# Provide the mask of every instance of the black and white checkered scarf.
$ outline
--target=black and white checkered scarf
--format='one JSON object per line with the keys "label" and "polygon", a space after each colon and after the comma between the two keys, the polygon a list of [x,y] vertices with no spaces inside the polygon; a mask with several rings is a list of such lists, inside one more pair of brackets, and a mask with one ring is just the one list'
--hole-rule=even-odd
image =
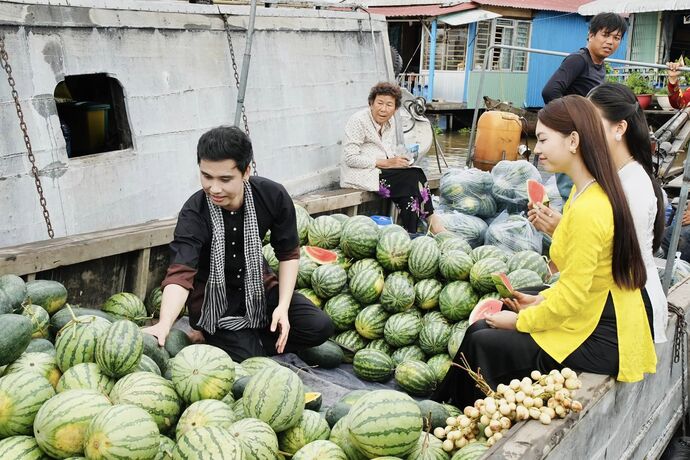
{"label": "black and white checkered scarf", "polygon": [[262,248],[252,191],[248,181],[244,181],[244,210],[243,214],[244,228],[243,234],[244,240],[244,248],[245,270],[244,274],[245,316],[234,316],[222,317],[227,309],[227,298],[225,278],[225,230],[221,208],[213,203],[211,199],[207,194],[207,201],[210,213],[212,226],[212,235],[209,277],[205,289],[205,295],[200,318],[198,325],[209,333],[214,334],[217,328],[229,330],[238,330],[246,328],[260,328],[266,326],[267,322],[262,265],[263,261]]}

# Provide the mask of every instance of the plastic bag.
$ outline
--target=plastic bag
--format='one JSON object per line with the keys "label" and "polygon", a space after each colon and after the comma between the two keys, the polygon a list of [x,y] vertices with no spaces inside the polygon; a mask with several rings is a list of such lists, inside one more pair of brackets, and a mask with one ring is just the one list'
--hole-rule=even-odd
{"label": "plastic bag", "polygon": [[486,233],[485,240],[485,244],[496,246],[510,253],[521,252],[519,251],[530,250],[540,253],[542,252],[542,242],[543,236],[525,217],[518,215],[510,215],[504,210],[497,218],[493,220]]}
{"label": "plastic bag", "polygon": [[453,210],[470,215],[490,216],[496,213],[496,204],[491,195],[491,191],[493,183],[492,176],[487,172],[473,168],[471,169],[452,169],[444,174],[441,178],[440,183],[440,193],[442,202]]}
{"label": "plastic bag", "polygon": [[437,211],[442,220],[443,224],[447,230],[464,238],[473,248],[484,244],[485,236],[488,226],[482,219],[477,217],[468,215],[455,211],[446,212],[442,211]]}
{"label": "plastic bag", "polygon": [[521,160],[516,161],[502,160],[495,165],[491,173],[493,180],[492,193],[498,204],[501,209],[505,209],[512,213],[526,211],[528,202],[527,183],[528,179],[536,180],[541,182],[541,176],[537,168],[527,161]]}
{"label": "plastic bag", "polygon": [[[681,259],[676,259],[674,262],[674,266],[672,278],[671,282],[671,286],[673,286],[684,280],[686,277],[690,276],[690,263],[687,262]],[[664,266],[657,266],[659,274],[659,276],[663,281],[665,270],[665,263]]]}

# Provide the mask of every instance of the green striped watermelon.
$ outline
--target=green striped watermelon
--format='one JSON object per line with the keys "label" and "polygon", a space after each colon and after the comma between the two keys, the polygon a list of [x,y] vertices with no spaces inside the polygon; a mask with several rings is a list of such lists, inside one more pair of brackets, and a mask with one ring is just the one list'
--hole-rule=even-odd
{"label": "green striped watermelon", "polygon": [[445,377],[452,363],[452,358],[446,353],[447,343],[444,348],[443,352],[433,356],[427,360],[427,363],[434,373],[436,377],[437,382],[440,383]]}
{"label": "green striped watermelon", "polygon": [[415,297],[415,305],[424,310],[428,310],[436,308],[438,304],[439,295],[443,287],[440,281],[433,278],[421,280],[414,285]]}
{"label": "green striped watermelon", "polygon": [[368,342],[368,340],[358,334],[356,330],[349,330],[339,334],[332,339],[344,349],[344,362],[351,363],[355,353],[366,346]]}
{"label": "green striped watermelon", "polygon": [[415,297],[414,285],[402,276],[392,276],[392,273],[385,281],[383,290],[380,299],[380,303],[385,310],[392,313],[402,312],[409,309],[413,306]]}
{"label": "green striped watermelon", "polygon": [[55,355],[56,351],[54,345],[50,341],[46,339],[37,338],[31,340],[24,353],[37,352],[41,352],[50,354]]}
{"label": "green striped watermelon", "polygon": [[331,217],[335,219],[342,224],[349,219],[349,216],[345,214],[341,213],[333,213],[335,214],[330,214],[330,218]]}
{"label": "green striped watermelon", "polygon": [[25,351],[32,339],[32,324],[29,318],[21,315],[9,313],[0,315],[0,330],[3,332],[0,335],[0,366],[4,366],[13,362]]}
{"label": "green striped watermelon", "polygon": [[376,248],[376,258],[383,268],[389,271],[398,271],[407,269],[409,255],[412,242],[407,232],[400,226],[401,231],[390,231],[382,232]]}
{"label": "green striped watermelon", "polygon": [[527,288],[539,287],[543,285],[543,278],[537,273],[528,269],[517,269],[517,270],[510,272],[507,276],[514,290],[521,290]]}
{"label": "green striped watermelon", "polygon": [[342,228],[342,224],[337,220],[327,215],[323,215],[315,218],[310,224],[308,228],[308,241],[310,246],[314,246],[326,249],[331,249],[335,248],[339,245]]}
{"label": "green striped watermelon", "polygon": [[310,215],[306,209],[299,205],[295,204],[296,219],[296,223],[299,239],[302,246],[307,244],[308,240],[308,231],[310,223],[313,219]]}
{"label": "green striped watermelon", "polygon": [[[443,442],[430,433],[421,433],[416,445],[409,453],[407,457],[408,460],[447,460],[450,458],[448,453],[443,450]],[[444,420],[444,427],[445,425],[445,418]]]}
{"label": "green striped watermelon", "polygon": [[25,284],[26,290],[26,299],[32,304],[39,305],[45,309],[51,315],[58,311],[65,305],[68,294],[64,285],[57,281],[51,280],[41,280],[30,281]]}
{"label": "green striped watermelon", "polygon": [[423,326],[432,322],[441,322],[445,324],[449,324],[448,320],[444,317],[440,310],[429,310],[422,316]]}
{"label": "green striped watermelon", "polygon": [[111,406],[110,400],[102,394],[94,390],[68,390],[57,394],[43,404],[36,415],[34,423],[34,435],[41,449],[49,455],[56,458],[64,458],[72,456],[78,456],[82,454],[87,428],[92,419],[100,413]]}
{"label": "green striped watermelon", "polygon": [[171,357],[165,348],[160,346],[156,337],[147,333],[142,333],[143,343],[143,351],[142,360],[144,355],[152,359],[163,374],[167,368],[167,362]]}
{"label": "green striped watermelon", "polygon": [[508,273],[512,272],[519,269],[529,269],[539,274],[544,282],[549,279],[549,273],[548,262],[542,255],[534,251],[528,250],[515,253],[511,256],[507,263]]}
{"label": "green striped watermelon", "polygon": [[114,321],[116,319],[111,315],[98,309],[83,308],[74,306],[66,305],[65,307],[51,316],[50,321],[50,332],[55,335],[66,325],[75,318],[86,316],[95,316],[106,319],[110,322]]}
{"label": "green striped watermelon", "polygon": [[24,280],[19,276],[12,274],[0,275],[0,314],[12,313],[19,310],[27,295],[27,289]]}
{"label": "green striped watermelon", "polygon": [[495,291],[495,285],[491,276],[494,273],[506,273],[507,269],[506,264],[498,258],[489,257],[480,259],[474,264],[470,272],[470,282],[472,286],[477,293],[482,294]]}
{"label": "green striped watermelon", "polygon": [[245,455],[242,449],[240,442],[230,433],[228,429],[216,426],[208,426],[197,428],[189,431],[179,439],[173,453],[173,460],[250,460]]}
{"label": "green striped watermelon", "polygon": [[262,248],[262,254],[266,262],[272,271],[276,273],[279,271],[279,262],[275,254],[275,251],[271,244],[265,244]]}
{"label": "green striped watermelon", "polygon": [[202,399],[221,399],[231,390],[235,374],[235,364],[229,356],[222,350],[211,345],[199,344],[194,344],[184,348],[175,358],[172,358],[169,362],[174,388],[186,403],[192,403]]}
{"label": "green striped watermelon", "polygon": [[294,372],[282,366],[265,368],[252,376],[246,388],[242,399],[245,412],[247,416],[260,419],[267,423],[277,432],[281,432],[298,424],[304,410],[304,388],[301,380]]}
{"label": "green striped watermelon", "polygon": [[493,258],[499,259],[505,263],[508,259],[508,254],[503,250],[495,246],[489,245],[484,245],[476,247],[472,250],[471,255],[474,263],[482,259]]}
{"label": "green striped watermelon", "polygon": [[162,289],[160,286],[156,286],[155,288],[150,291],[145,300],[145,306],[148,316],[155,318],[159,317],[161,305],[162,297]]}
{"label": "green striped watermelon", "polygon": [[408,262],[409,272],[417,279],[421,279],[432,278],[437,274],[440,254],[438,246],[432,237],[427,236],[423,236],[414,239],[411,244]]}
{"label": "green striped watermelon", "polygon": [[399,348],[392,353],[391,358],[395,361],[396,366],[406,361],[413,360],[420,360],[420,361],[425,359],[424,353],[418,345],[410,345],[408,346]]}
{"label": "green striped watermelon", "polygon": [[396,383],[407,392],[413,395],[422,396],[430,394],[436,387],[437,382],[435,374],[426,362],[415,360],[408,360],[401,363],[396,367],[395,374]]}
{"label": "green striped watermelon", "polygon": [[362,397],[353,406],[348,416],[349,422],[349,433],[353,442],[363,453],[371,458],[385,455],[400,456],[405,454],[415,447],[422,427],[422,418],[418,407],[412,398],[402,393],[391,390],[375,390]]}
{"label": "green striped watermelon", "polygon": [[354,355],[353,364],[354,373],[360,378],[364,380],[378,382],[383,382],[390,379],[395,367],[393,360],[388,355],[380,351],[366,348],[359,351]]}
{"label": "green striped watermelon", "polygon": [[158,452],[153,460],[171,460],[176,444],[173,440],[163,435],[159,435],[159,445]]}
{"label": "green striped watermelon", "polygon": [[61,376],[61,373],[57,365],[54,355],[48,353],[36,352],[23,354],[5,369],[4,375],[8,375],[19,372],[28,372],[39,375],[47,379],[55,389]]}
{"label": "green striped watermelon", "polygon": [[57,364],[62,372],[77,364],[91,362],[96,362],[96,352],[97,340],[105,334],[111,324],[109,320],[94,316],[79,316],[68,323],[58,332],[55,343]]}
{"label": "green striped watermelon", "polygon": [[43,403],[55,395],[55,390],[48,380],[31,372],[18,372],[0,377],[0,438],[18,435],[26,435],[33,434],[33,425],[35,417]]}
{"label": "green striped watermelon", "polygon": [[98,391],[104,395],[108,396],[115,384],[116,380],[108,376],[101,371],[97,364],[93,363],[81,363],[69,368],[61,377],[56,387],[56,392],[61,392],[73,389],[89,389]]}
{"label": "green striped watermelon", "polygon": [[115,404],[132,404],[146,410],[152,417],[161,432],[165,432],[175,426],[182,409],[182,401],[176,392],[172,382],[158,375],[145,372],[137,372],[126,375],[115,384],[110,393],[110,399]]}
{"label": "green striped watermelon", "polygon": [[101,310],[110,314],[117,319],[124,319],[129,320],[141,326],[148,316],[144,302],[133,293],[121,292],[114,295],[107,299],[101,308]]}
{"label": "green striped watermelon", "polygon": [[[369,457],[362,453],[352,440],[349,434],[349,418],[345,415],[337,421],[333,426],[331,430],[331,434],[329,440],[341,448],[348,460],[367,460]],[[348,408],[349,413],[350,408]]]}
{"label": "green striped watermelon", "polygon": [[446,280],[450,281],[467,280],[474,262],[470,256],[462,251],[458,250],[449,250],[441,255],[439,263],[439,270],[441,274]]}
{"label": "green striped watermelon", "polygon": [[19,435],[5,438],[0,440],[0,458],[11,460],[50,460],[41,449],[33,436]]}
{"label": "green striped watermelon", "polygon": [[361,306],[353,296],[349,294],[339,294],[327,301],[323,310],[331,319],[336,331],[344,331],[350,329],[354,326],[356,318],[361,309]]}
{"label": "green striped watermelon", "polygon": [[454,329],[449,340],[447,350],[450,357],[454,358],[464,338],[466,330],[468,326],[468,321],[463,321],[455,324],[458,325],[462,325]]}
{"label": "green striped watermelon", "polygon": [[327,440],[330,435],[330,429],[325,419],[321,417],[319,413],[309,410],[304,410],[302,416],[297,425],[291,427],[279,433],[278,438],[280,450],[289,454],[293,454],[309,443],[319,440]]}
{"label": "green striped watermelon", "polygon": [[488,445],[484,442],[474,442],[456,451],[450,460],[477,460],[485,455],[484,454],[488,449]]}
{"label": "green striped watermelon", "polygon": [[337,258],[335,263],[339,265],[348,272],[353,263],[353,259],[347,257],[344,253],[340,248],[337,248],[330,251],[335,253]]}
{"label": "green striped watermelon", "polygon": [[246,372],[250,376],[254,375],[260,371],[267,367],[280,367],[280,364],[274,360],[268,357],[258,356],[245,359],[241,364],[241,366]]}
{"label": "green striped watermelon", "polygon": [[481,302],[488,299],[500,300],[502,297],[499,293],[494,291],[483,295],[480,297],[478,302]]}
{"label": "green striped watermelon", "polygon": [[355,319],[355,328],[360,335],[365,338],[370,340],[382,338],[384,334],[384,330],[385,324],[390,315],[380,304],[373,304],[366,307],[359,312]]}
{"label": "green striped watermelon", "polygon": [[383,290],[384,284],[384,275],[376,270],[371,269],[369,270],[365,270],[351,277],[349,284],[350,291],[355,299],[363,304],[371,304],[377,301]]}
{"label": "green striped watermelon", "polygon": [[178,421],[176,427],[176,437],[178,441],[186,432],[200,427],[213,426],[217,426],[226,429],[230,427],[236,420],[236,416],[231,407],[219,400],[211,399],[197,401],[193,403],[183,412]]}
{"label": "green striped watermelon", "polygon": [[318,308],[322,308],[324,304],[323,300],[317,295],[313,289],[309,288],[300,288],[295,291],[302,295],[313,304]]}
{"label": "green striped watermelon", "polygon": [[443,232],[438,234],[434,237],[442,254],[450,250],[460,250],[468,254],[472,253],[472,248],[470,244],[462,237],[457,235],[450,232]]}
{"label": "green striped watermelon", "polygon": [[318,296],[324,299],[329,299],[340,293],[347,283],[347,272],[339,265],[335,264],[319,265],[314,271],[311,278],[312,288]]}
{"label": "green striped watermelon", "polygon": [[421,319],[413,314],[409,313],[398,313],[391,316],[386,322],[384,329],[384,338],[389,344],[395,347],[400,347],[410,345],[415,342],[422,327]]}
{"label": "green striped watermelon", "polygon": [[84,449],[85,456],[90,459],[97,460],[123,459],[132,460],[149,460],[157,454],[160,444],[158,427],[148,412],[134,405],[128,404],[119,404],[102,411],[92,419],[86,431]]}
{"label": "green striped watermelon", "polygon": [[447,419],[451,414],[445,406],[432,400],[425,399],[417,402],[424,420],[423,423],[423,430],[426,432],[422,434],[425,435],[427,430],[432,431],[438,427],[445,427]]}
{"label": "green striped watermelon", "polygon": [[450,340],[451,328],[446,323],[438,321],[430,321],[422,326],[418,338],[418,345],[426,355],[435,355],[446,351],[449,338]]}
{"label": "green striped watermelon", "polygon": [[351,217],[343,224],[340,242],[340,247],[346,256],[356,259],[361,259],[374,256],[376,253],[376,249],[378,241],[378,227],[373,220],[368,217],[359,215]]}
{"label": "green striped watermelon", "polygon": [[235,414],[237,420],[241,420],[245,418],[249,417],[246,413],[244,409],[244,403],[241,397],[235,401],[235,402],[232,407]]}
{"label": "green striped watermelon", "polygon": [[391,356],[394,351],[394,347],[389,344],[382,338],[373,340],[366,345],[365,349],[369,349],[381,351],[387,355]]}
{"label": "green striped watermelon", "polygon": [[446,285],[441,292],[439,297],[440,311],[449,321],[454,322],[467,318],[478,301],[478,297],[469,283],[464,281],[455,281]]}
{"label": "green striped watermelon", "polygon": [[50,317],[47,311],[42,306],[29,304],[23,306],[22,314],[30,319],[32,324],[32,338],[49,338],[50,334],[49,325],[50,321]]}
{"label": "green striped watermelon", "polygon": [[292,458],[294,460],[348,460],[348,458],[343,450],[336,444],[331,441],[325,440],[318,440],[310,443],[298,450]]}
{"label": "green striped watermelon", "polygon": [[384,269],[376,259],[371,258],[367,258],[358,260],[352,264],[348,271],[348,276],[350,279],[355,277],[359,273],[363,271],[372,269],[384,274]]}
{"label": "green striped watermelon", "polygon": [[317,366],[320,368],[330,369],[338,367],[343,361],[344,357],[343,352],[340,346],[329,340],[318,346],[298,351],[297,353],[299,357],[311,366]]}
{"label": "green striped watermelon", "polygon": [[296,285],[297,288],[311,288],[311,277],[314,271],[319,265],[308,257],[304,256],[300,258],[297,278]]}
{"label": "green striped watermelon", "polygon": [[104,373],[112,377],[118,378],[136,370],[141,356],[143,353],[143,336],[136,324],[128,320],[117,320],[109,326],[102,335],[98,338],[96,346],[96,362]]}
{"label": "green striped watermelon", "polygon": [[261,420],[254,418],[245,418],[234,423],[227,429],[239,442],[247,460],[273,460],[275,459],[279,449],[277,436],[271,427],[266,423]]}

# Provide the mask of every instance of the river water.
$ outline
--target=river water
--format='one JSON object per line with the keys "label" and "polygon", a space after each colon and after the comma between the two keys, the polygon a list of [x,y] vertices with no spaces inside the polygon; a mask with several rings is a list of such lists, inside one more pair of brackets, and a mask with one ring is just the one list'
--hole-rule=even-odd
{"label": "river water", "polygon": [[[459,168],[464,167],[467,158],[469,141],[469,133],[459,132],[448,132],[435,135],[441,148],[442,156],[439,153],[439,159],[441,163],[441,167],[445,169],[443,156],[447,162],[449,167],[454,168]],[[419,161],[418,165],[428,171],[437,171],[437,161],[434,147],[432,146],[429,152]]]}

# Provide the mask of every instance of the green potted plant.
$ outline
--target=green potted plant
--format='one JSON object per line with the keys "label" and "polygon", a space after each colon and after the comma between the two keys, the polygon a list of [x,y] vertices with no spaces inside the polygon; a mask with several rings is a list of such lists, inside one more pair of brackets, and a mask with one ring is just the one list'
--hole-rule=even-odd
{"label": "green potted plant", "polygon": [[647,108],[651,104],[653,89],[648,80],[639,72],[631,72],[625,80],[625,83],[637,97],[639,103],[643,110]]}

